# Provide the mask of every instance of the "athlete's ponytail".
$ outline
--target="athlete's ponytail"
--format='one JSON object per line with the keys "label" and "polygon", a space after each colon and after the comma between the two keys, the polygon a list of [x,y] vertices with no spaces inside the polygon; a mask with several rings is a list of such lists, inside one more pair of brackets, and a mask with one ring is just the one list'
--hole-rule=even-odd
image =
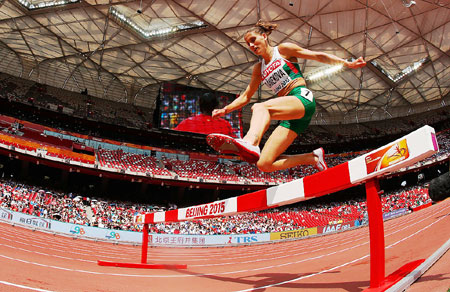
{"label": "athlete's ponytail", "polygon": [[265,33],[267,36],[271,34],[271,32],[277,28],[278,26],[278,24],[269,22],[268,21],[258,20],[258,22],[247,32],[255,31],[253,32],[257,32],[261,34]]}

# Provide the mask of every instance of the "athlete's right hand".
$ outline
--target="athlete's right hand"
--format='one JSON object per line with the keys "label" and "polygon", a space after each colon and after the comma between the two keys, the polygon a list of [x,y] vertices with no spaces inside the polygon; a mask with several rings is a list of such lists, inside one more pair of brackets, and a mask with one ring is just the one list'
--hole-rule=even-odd
{"label": "athlete's right hand", "polygon": [[226,113],[225,109],[221,108],[223,109],[214,109],[212,113],[212,118],[215,119],[219,118],[225,115]]}
{"label": "athlete's right hand", "polygon": [[360,57],[352,62],[348,62],[344,65],[347,66],[349,68],[355,69],[360,68],[365,66],[366,64],[365,60],[361,57]]}

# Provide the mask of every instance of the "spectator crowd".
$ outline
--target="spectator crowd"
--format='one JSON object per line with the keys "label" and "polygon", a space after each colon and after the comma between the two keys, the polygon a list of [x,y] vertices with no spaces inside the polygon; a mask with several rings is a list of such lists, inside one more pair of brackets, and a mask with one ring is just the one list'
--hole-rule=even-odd
{"label": "spectator crowd", "polygon": [[[10,180],[0,180],[0,207],[34,216],[56,220],[81,225],[123,230],[140,231],[142,226],[135,224],[133,220],[134,216],[147,212],[165,211],[165,207],[104,200],[80,196],[71,193],[66,194],[26,185]],[[314,204],[304,203],[286,207],[222,217],[171,223],[160,223],[149,226],[152,233],[208,235],[223,234],[241,234],[274,232],[334,224],[338,222],[347,222],[357,220],[364,222],[367,216],[366,200],[352,200],[344,203]],[[383,212],[390,212],[402,208],[411,209],[430,202],[427,189],[423,187],[415,187],[382,196],[382,203]],[[177,208],[173,204],[171,208]]]}

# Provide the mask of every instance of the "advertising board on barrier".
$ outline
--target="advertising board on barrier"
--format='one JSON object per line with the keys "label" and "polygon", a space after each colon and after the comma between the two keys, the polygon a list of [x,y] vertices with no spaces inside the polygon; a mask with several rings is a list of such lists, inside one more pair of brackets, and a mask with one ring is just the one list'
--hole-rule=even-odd
{"label": "advertising board on barrier", "polygon": [[400,208],[402,209],[398,209],[391,212],[384,213],[383,216],[383,220],[385,220],[392,219],[392,218],[406,214],[409,211],[405,208]]}
{"label": "advertising board on barrier", "polygon": [[7,209],[0,208],[0,220],[21,225],[27,228],[37,229],[48,232],[52,232],[69,235],[79,238],[94,239],[108,241],[121,242],[140,243],[142,239],[142,234],[138,232],[124,231],[120,230],[120,231],[87,226],[62,222],[50,219],[38,217],[18,212],[11,211]]}
{"label": "advertising board on barrier", "polygon": [[353,221],[351,222],[347,222],[339,224],[330,225],[318,227],[318,234],[324,234],[329,233],[346,230],[347,229],[349,229],[355,226],[355,222]]}
{"label": "advertising board on barrier", "polygon": [[[22,213],[16,212],[6,209],[0,208],[0,220],[9,223],[16,223],[28,228],[39,229],[43,231],[59,233],[68,235],[82,239],[95,239],[105,241],[129,243],[135,243],[140,244],[142,241],[142,233],[122,230],[115,230],[62,222],[58,221],[29,215]],[[149,234],[149,243],[154,245],[175,246],[200,246],[217,245],[246,244],[260,242],[266,242],[270,241],[270,233],[264,233],[262,234],[204,235],[161,234]]]}
{"label": "advertising board on barrier", "polygon": [[220,200],[222,201],[217,201],[205,204],[184,208],[179,209],[179,216],[181,220],[186,219],[184,220],[189,220],[195,218],[199,218],[211,216],[216,216],[225,214],[232,213],[236,204],[233,200]]}
{"label": "advertising board on barrier", "polygon": [[280,240],[289,239],[300,238],[318,234],[317,233],[317,227],[313,227],[313,228],[294,230],[270,233],[270,240]]}
{"label": "advertising board on barrier", "polygon": [[159,234],[149,234],[149,242],[150,244],[161,245],[188,246],[197,245],[206,245],[206,241],[204,237],[200,236],[179,235]]}
{"label": "advertising board on barrier", "polygon": [[[324,233],[329,233],[347,229],[355,226],[355,222],[331,225],[324,227],[318,227],[270,233],[250,234],[209,235],[168,234],[149,234],[149,244],[157,246],[187,246],[191,247],[212,246],[242,245],[267,242],[278,240],[296,239]],[[43,231],[52,232],[69,235],[81,239],[93,239],[118,243],[133,243],[140,244],[142,241],[142,233],[122,230],[115,230],[62,222],[54,220],[32,216],[6,209],[0,208],[0,220],[5,222],[16,223],[28,228],[39,229]],[[392,212],[398,215],[399,212]],[[404,213],[407,209],[402,209]]]}
{"label": "advertising board on barrier", "polygon": [[84,226],[80,226],[76,225],[72,227],[69,231],[70,233],[74,235],[78,235],[82,236],[86,234],[86,232],[84,228]]}
{"label": "advertising board on barrier", "polygon": [[234,235],[230,236],[231,243],[238,243],[236,244],[243,243],[253,243],[257,242],[270,241],[270,236],[267,236],[267,239],[262,238],[262,236],[257,236],[261,234],[248,234],[246,235]]}
{"label": "advertising board on barrier", "polygon": [[242,244],[246,244],[260,242],[267,242],[271,240],[269,233],[263,233],[261,234],[253,234],[239,235],[235,234],[231,235],[187,235],[165,234],[149,234],[149,243],[154,245],[185,246],[197,246],[220,245]]}
{"label": "advertising board on barrier", "polygon": [[387,167],[398,163],[408,158],[409,156],[409,151],[406,138],[399,141],[391,145],[389,145],[377,151],[366,156],[365,161],[366,159],[367,174],[370,174],[376,171],[378,171]]}
{"label": "advertising board on barrier", "polygon": [[0,219],[6,220],[8,221],[12,221],[13,217],[13,212],[9,210],[1,208],[0,209]]}
{"label": "advertising board on barrier", "polygon": [[[8,221],[12,221],[26,226],[30,228],[37,228],[42,229],[47,231],[52,229],[52,222],[53,220],[43,218],[32,216],[22,213],[11,211],[5,209],[1,209],[3,214],[9,213],[8,218],[12,218]],[[1,217],[3,218],[1,219],[7,219],[5,218]]]}
{"label": "advertising board on barrier", "polygon": [[30,227],[43,229],[47,230],[51,230],[51,226],[52,224],[51,220],[37,217],[34,217],[16,216],[19,217],[19,223],[24,224]]}

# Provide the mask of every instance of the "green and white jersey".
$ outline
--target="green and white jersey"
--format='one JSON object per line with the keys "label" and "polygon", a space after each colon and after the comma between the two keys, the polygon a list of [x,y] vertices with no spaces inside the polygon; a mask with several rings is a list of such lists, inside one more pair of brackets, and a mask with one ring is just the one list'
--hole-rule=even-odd
{"label": "green and white jersey", "polygon": [[261,65],[261,75],[262,83],[269,87],[276,95],[279,92],[284,88],[293,80],[297,78],[303,77],[298,63],[294,63],[282,58],[278,50],[277,45],[274,49],[273,55],[271,61],[266,65],[264,59],[262,60]]}

